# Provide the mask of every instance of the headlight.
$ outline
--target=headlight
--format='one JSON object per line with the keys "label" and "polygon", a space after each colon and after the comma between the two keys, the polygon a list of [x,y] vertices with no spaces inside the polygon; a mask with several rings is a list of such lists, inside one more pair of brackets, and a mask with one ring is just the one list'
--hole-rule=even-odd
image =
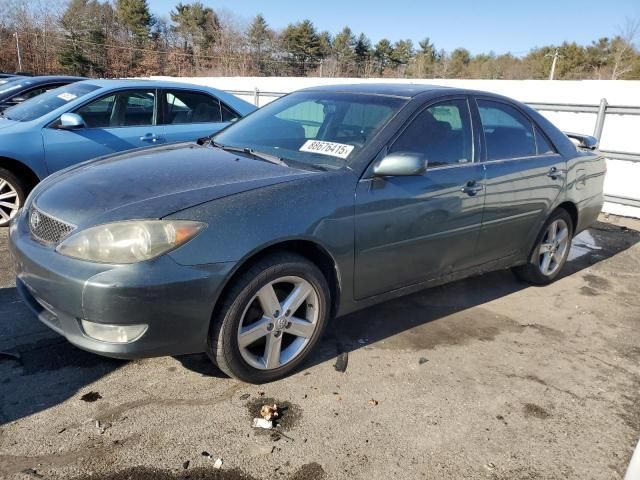
{"label": "headlight", "polygon": [[193,238],[205,227],[204,223],[188,221],[154,220],[132,220],[96,226],[77,232],[66,239],[56,248],[57,252],[66,256],[99,263],[129,264],[151,259],[178,247]]}

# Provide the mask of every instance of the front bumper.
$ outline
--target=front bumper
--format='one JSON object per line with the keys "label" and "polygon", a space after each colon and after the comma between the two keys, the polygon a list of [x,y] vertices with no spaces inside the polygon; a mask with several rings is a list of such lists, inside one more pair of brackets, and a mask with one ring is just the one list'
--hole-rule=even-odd
{"label": "front bumper", "polygon": [[[166,254],[154,260],[131,265],[112,265],[96,264],[66,257],[32,239],[21,214],[10,229],[10,252],[15,264],[17,290],[26,304],[42,322],[65,337],[73,344],[85,350],[117,358],[135,358],[205,352],[209,326],[215,302],[227,277],[234,267],[234,263],[188,266],[178,264]],[[81,327],[80,319],[111,325],[148,324],[148,330],[136,341],[124,344],[103,342],[87,336]]]}

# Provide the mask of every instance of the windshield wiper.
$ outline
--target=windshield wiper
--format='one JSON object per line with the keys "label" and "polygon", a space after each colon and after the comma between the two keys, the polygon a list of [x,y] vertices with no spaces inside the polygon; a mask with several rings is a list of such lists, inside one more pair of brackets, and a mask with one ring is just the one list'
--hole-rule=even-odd
{"label": "windshield wiper", "polygon": [[284,166],[289,166],[279,157],[262,152],[257,151],[253,149],[245,147],[239,147],[224,145],[221,144],[212,140],[210,143],[213,146],[221,149],[227,151],[234,152],[243,153],[268,162]]}

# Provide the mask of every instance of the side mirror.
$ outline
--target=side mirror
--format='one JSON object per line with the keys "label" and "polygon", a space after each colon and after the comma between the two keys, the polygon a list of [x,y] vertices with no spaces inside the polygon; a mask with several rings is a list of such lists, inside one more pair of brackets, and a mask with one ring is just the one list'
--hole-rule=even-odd
{"label": "side mirror", "polygon": [[425,173],[427,165],[427,161],[416,153],[398,153],[391,153],[378,162],[374,167],[373,172],[376,177],[394,176],[419,176]]}
{"label": "side mirror", "polygon": [[84,120],[80,115],[73,113],[66,113],[61,115],[60,120],[60,127],[58,128],[70,130],[74,129],[83,128],[87,126]]}
{"label": "side mirror", "polygon": [[599,140],[592,136],[580,134],[572,133],[565,132],[565,135],[571,139],[576,146],[583,149],[594,150],[598,148],[599,144]]}

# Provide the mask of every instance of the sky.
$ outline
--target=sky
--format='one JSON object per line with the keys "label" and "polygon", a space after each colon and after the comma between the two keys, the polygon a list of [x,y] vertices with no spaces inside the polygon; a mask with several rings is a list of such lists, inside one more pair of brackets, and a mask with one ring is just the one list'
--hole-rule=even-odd
{"label": "sky", "polygon": [[[428,36],[437,47],[450,51],[458,47],[467,48],[473,54],[490,52],[523,55],[533,47],[572,41],[585,45],[603,36],[614,36],[624,24],[626,18],[640,19],[640,0],[517,0],[509,1],[437,0],[394,0],[382,2],[371,0],[202,0],[205,5],[217,10],[225,10],[236,15],[241,22],[248,22],[258,13],[262,13],[272,28],[278,30],[306,18],[310,19],[319,31],[327,30],[334,34],[347,25],[357,34],[363,31],[374,42],[386,37],[392,41],[409,38],[416,44],[422,39]],[[168,17],[168,12],[180,1],[187,4],[192,0],[147,0],[155,15]]]}

